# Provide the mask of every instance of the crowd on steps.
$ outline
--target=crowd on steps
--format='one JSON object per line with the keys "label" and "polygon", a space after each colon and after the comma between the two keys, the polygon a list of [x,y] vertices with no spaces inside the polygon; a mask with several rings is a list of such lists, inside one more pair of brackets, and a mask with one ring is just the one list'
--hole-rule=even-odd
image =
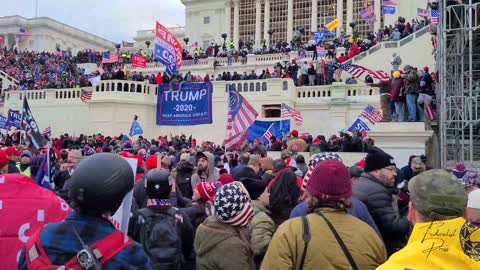
{"label": "crowd on steps", "polygon": [[[365,157],[348,167],[336,151],[349,151],[344,135],[339,144],[326,142],[322,136],[315,138],[300,135],[294,130],[283,140],[272,139],[268,148],[259,140],[245,143],[233,151],[226,151],[223,145],[212,142],[197,142],[193,135],[159,136],[152,140],[142,137],[91,135],[48,137],[52,147],[35,148],[24,144],[20,134],[4,135],[0,143],[0,185],[1,211],[12,217],[2,221],[0,256],[8,269],[40,269],[63,267],[67,269],[241,269],[318,269],[319,265],[327,269],[476,269],[480,267],[480,247],[476,244],[480,227],[480,171],[460,163],[450,170],[430,168],[428,157],[412,155],[407,166],[399,167],[392,156],[365,139]],[[118,208],[129,218],[128,230],[111,221]],[[131,198],[131,209],[121,206],[124,198]],[[28,238],[19,226],[29,221]],[[135,169],[126,160],[136,160]]]}

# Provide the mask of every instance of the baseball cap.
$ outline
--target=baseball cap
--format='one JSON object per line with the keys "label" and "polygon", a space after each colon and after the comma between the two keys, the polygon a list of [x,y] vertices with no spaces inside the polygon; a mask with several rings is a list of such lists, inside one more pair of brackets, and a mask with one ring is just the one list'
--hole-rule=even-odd
{"label": "baseball cap", "polygon": [[17,156],[21,155],[22,152],[17,150],[15,147],[9,147],[5,149],[5,154],[8,156],[13,155],[17,155]]}
{"label": "baseball cap", "polygon": [[422,214],[435,220],[441,220],[454,218],[463,216],[467,203],[467,195],[462,185],[452,174],[440,169],[434,169],[422,173],[416,176],[409,181],[408,188],[410,192],[410,199],[416,210]]}

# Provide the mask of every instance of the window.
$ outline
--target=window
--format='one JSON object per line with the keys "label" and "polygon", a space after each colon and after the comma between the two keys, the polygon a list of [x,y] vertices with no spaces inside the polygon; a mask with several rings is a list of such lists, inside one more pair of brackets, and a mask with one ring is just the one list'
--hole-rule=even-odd
{"label": "window", "polygon": [[205,16],[204,19],[204,24],[210,24],[210,16]]}
{"label": "window", "polygon": [[279,104],[272,104],[268,105],[262,105],[262,108],[263,118],[279,118],[281,115],[281,105]]}

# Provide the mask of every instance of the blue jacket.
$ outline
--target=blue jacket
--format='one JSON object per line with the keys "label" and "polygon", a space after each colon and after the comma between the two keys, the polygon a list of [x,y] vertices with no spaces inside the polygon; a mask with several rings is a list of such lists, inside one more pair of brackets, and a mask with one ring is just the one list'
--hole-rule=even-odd
{"label": "blue jacket", "polygon": [[[116,231],[113,225],[107,220],[103,218],[84,215],[74,211],[68,215],[64,221],[57,223],[48,224],[43,227],[40,236],[40,241],[51,263],[55,265],[62,265],[76,256],[77,252],[83,249],[72,228],[74,227],[86,245],[91,245],[99,240]],[[118,253],[101,267],[104,270],[126,269],[135,270],[147,270],[152,269],[150,260],[140,244],[134,242]],[[27,266],[24,247],[21,252],[19,259],[19,270],[28,270]]]}
{"label": "blue jacket", "polygon": [[[347,210],[347,213],[363,221],[372,227],[381,238],[381,235],[376,224],[368,211],[368,210],[364,203],[357,199],[352,197],[353,208]],[[306,216],[310,212],[308,208],[308,204],[306,202],[302,202],[293,209],[290,214],[290,218],[300,217],[301,216]]]}

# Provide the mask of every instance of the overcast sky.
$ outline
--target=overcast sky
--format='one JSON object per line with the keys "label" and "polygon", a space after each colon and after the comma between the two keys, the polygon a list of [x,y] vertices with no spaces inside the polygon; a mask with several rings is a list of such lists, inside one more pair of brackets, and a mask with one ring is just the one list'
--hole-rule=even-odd
{"label": "overcast sky", "polygon": [[[118,43],[123,40],[132,41],[137,30],[153,29],[157,20],[166,26],[184,26],[185,22],[185,9],[180,0],[38,0],[38,17],[49,17],[58,21]],[[19,15],[27,18],[31,18],[35,17],[35,4],[36,0],[0,0],[1,4],[0,12],[0,16],[6,16]]]}

